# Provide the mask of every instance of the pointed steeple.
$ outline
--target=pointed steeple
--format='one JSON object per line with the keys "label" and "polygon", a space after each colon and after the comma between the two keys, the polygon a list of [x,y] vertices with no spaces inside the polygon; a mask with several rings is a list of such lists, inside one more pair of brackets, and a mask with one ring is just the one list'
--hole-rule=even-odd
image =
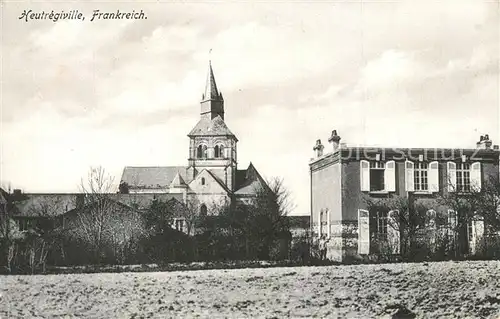
{"label": "pointed steeple", "polygon": [[224,101],[222,95],[218,90],[216,83],[211,61],[209,61],[209,66],[207,78],[205,88],[204,94],[202,95],[201,108],[201,113],[202,117],[207,117],[211,119],[215,118],[219,114],[223,120],[224,118]]}
{"label": "pointed steeple", "polygon": [[211,61],[209,61],[209,68],[207,76],[206,84],[205,89],[203,96],[203,101],[212,100],[218,100],[220,97],[217,87],[211,63]]}

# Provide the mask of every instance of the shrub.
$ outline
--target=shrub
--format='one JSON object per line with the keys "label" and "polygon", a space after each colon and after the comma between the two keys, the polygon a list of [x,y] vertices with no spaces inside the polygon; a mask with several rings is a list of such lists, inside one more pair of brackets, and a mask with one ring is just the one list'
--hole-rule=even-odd
{"label": "shrub", "polygon": [[[313,251],[310,238],[306,236],[301,236],[303,237],[296,238],[292,240],[290,249],[289,258],[293,261],[299,261],[305,263],[309,261],[311,256],[312,251]],[[318,256],[319,258],[319,251]]]}
{"label": "shrub", "polygon": [[500,237],[497,235],[492,234],[492,235],[483,236],[476,245],[476,252],[474,257],[484,259],[500,259]]}

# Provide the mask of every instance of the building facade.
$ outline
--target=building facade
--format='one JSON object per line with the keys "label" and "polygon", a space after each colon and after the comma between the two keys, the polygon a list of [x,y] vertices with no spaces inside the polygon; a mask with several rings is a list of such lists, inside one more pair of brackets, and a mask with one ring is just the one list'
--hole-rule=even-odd
{"label": "building facade", "polygon": [[[334,130],[329,140],[332,145],[332,151],[324,154],[324,146],[319,139],[314,147],[315,157],[310,162],[311,229],[316,237],[325,236],[329,237],[327,258],[338,261],[345,261],[355,259],[364,259],[375,253],[373,249],[373,241],[383,238],[388,242],[391,252],[396,255],[400,254],[401,244],[399,231],[390,226],[395,217],[391,212],[369,210],[369,200],[400,197],[411,202],[417,201],[436,203],[435,199],[451,193],[466,195],[471,192],[480,191],[482,183],[491,177],[499,177],[499,153],[498,146],[493,146],[488,136],[482,136],[475,148],[465,149],[393,148],[378,148],[348,147],[344,144],[340,144],[340,136]],[[475,240],[483,233],[484,225],[479,222],[472,222],[467,229],[467,249],[474,250]],[[450,223],[456,223],[456,213],[449,207],[439,207],[435,209],[445,210]],[[429,211],[431,217],[434,208]]]}

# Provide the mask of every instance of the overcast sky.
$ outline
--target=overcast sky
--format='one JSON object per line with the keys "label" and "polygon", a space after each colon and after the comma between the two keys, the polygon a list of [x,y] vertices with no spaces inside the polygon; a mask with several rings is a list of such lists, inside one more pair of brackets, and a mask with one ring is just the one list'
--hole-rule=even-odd
{"label": "overcast sky", "polygon": [[[263,2],[258,3],[158,2],[143,3],[13,2],[3,0],[2,5],[2,45],[1,182],[30,192],[77,191],[80,180],[91,166],[101,165],[119,180],[123,166],[187,165],[188,133],[198,121],[210,50],[216,81],[225,98],[226,124],[238,136],[239,168],[246,168],[250,160],[265,177],[282,176],[298,204],[295,214],[309,214],[309,185],[308,164],[316,138],[321,138],[328,152],[331,148],[327,141],[332,129],[337,129],[343,142],[353,146],[366,145],[416,147],[473,147],[481,134],[489,133],[495,144],[499,143],[499,1],[344,1],[307,3]],[[23,21],[18,19],[24,9],[55,11],[78,9],[86,15],[86,21]],[[94,9],[109,11],[144,10],[148,20],[89,21]]]}

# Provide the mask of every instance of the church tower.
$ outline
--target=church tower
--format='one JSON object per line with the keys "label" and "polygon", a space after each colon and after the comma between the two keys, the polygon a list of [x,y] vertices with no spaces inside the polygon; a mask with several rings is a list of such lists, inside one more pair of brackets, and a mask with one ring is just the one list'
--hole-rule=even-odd
{"label": "church tower", "polygon": [[205,89],[200,105],[201,104],[200,120],[188,135],[190,142],[188,165],[187,173],[192,180],[204,169],[210,171],[220,182],[226,186],[229,191],[234,192],[237,167],[237,144],[238,140],[234,134],[228,128],[224,121],[224,101],[222,96],[217,87],[211,63],[210,61]]}
{"label": "church tower", "polygon": [[201,107],[201,117],[204,118],[214,119],[218,114],[224,121],[224,101],[222,95],[218,90],[213,72],[212,66],[209,60],[209,66],[205,89],[205,90],[202,96]]}

